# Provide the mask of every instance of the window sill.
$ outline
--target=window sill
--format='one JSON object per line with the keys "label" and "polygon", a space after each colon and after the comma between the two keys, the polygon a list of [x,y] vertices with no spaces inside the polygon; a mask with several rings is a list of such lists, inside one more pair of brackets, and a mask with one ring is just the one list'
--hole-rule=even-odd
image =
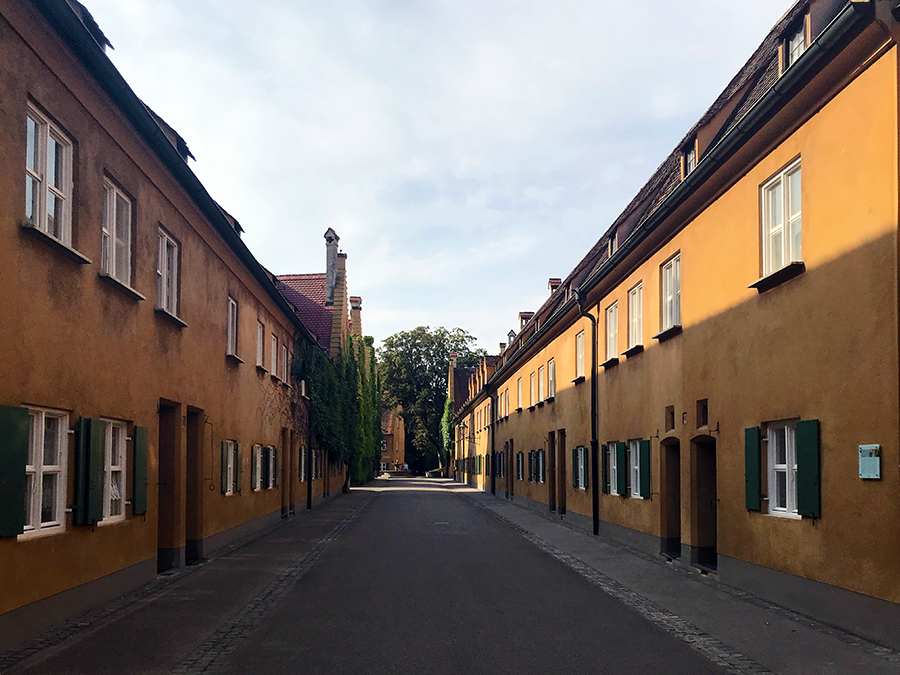
{"label": "window sill", "polygon": [[541,401],[536,404],[537,407],[543,407],[543,406],[545,403],[545,401]]}
{"label": "window sill", "polygon": [[32,530],[23,533],[16,536],[16,541],[24,541],[48,537],[65,533],[66,529],[63,525],[51,527],[42,529]]}
{"label": "window sill", "polygon": [[28,221],[23,221],[20,223],[22,230],[37,239],[46,243],[63,255],[78,264],[92,264],[91,260],[73,248],[45,232],[36,227]]}
{"label": "window sill", "polygon": [[599,365],[605,369],[609,369],[619,364],[619,360],[617,357],[613,357],[609,359]]}
{"label": "window sill", "polygon": [[256,365],[257,370],[260,374],[264,375],[268,373],[268,371],[265,367],[260,365]]}
{"label": "window sill", "polygon": [[279,376],[271,372],[270,377],[273,381],[277,383],[281,381]]}
{"label": "window sill", "polygon": [[117,516],[104,519],[97,522],[97,527],[107,527],[127,522],[126,521],[126,517],[123,515],[121,516]]}
{"label": "window sill", "polygon": [[761,278],[749,285],[748,288],[754,288],[761,294],[787,281],[796,277],[805,272],[805,264],[801,261],[794,261],[784,267]]}
{"label": "window sill", "polygon": [[555,395],[551,396],[548,396],[545,400],[546,403],[552,403],[555,399]]}
{"label": "window sill", "polygon": [[573,384],[577,385],[583,383],[585,380],[585,376],[579,376],[572,380]]}
{"label": "window sill", "polygon": [[682,324],[676,324],[665,330],[653,336],[653,339],[663,342],[668,340],[682,333]]}
{"label": "window sill", "polygon": [[531,405],[530,407],[529,405],[528,411],[532,411],[534,410],[536,406],[535,405]]}
{"label": "window sill", "polygon": [[645,347],[642,345],[635,345],[621,354],[627,358],[631,358],[643,352]]}
{"label": "window sill", "polygon": [[241,358],[234,354],[226,354],[226,359],[236,364],[243,364],[244,362]]}
{"label": "window sill", "polygon": [[186,328],[189,326],[183,320],[162,307],[156,307],[155,310],[158,316],[182,328]]}
{"label": "window sill", "polygon": [[522,407],[517,407],[515,410],[515,412],[520,413],[523,411]]}
{"label": "window sill", "polygon": [[147,299],[141,294],[134,289],[105,272],[99,272],[98,275],[104,282],[108,283],[122,292],[134,301],[143,301]]}
{"label": "window sill", "polygon": [[778,518],[790,520],[802,520],[802,516],[796,513],[779,511],[769,511],[766,515]]}

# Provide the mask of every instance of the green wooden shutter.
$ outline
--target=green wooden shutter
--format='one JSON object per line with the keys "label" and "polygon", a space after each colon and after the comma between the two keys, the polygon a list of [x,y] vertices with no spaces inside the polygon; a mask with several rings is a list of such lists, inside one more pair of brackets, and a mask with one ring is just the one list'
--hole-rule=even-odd
{"label": "green wooden shutter", "polygon": [[147,513],[148,454],[149,438],[149,431],[147,427],[135,426],[133,432],[133,465],[132,476],[133,480],[132,515],[143,515]]}
{"label": "green wooden shutter", "polygon": [[759,427],[745,428],[745,507],[751,511],[761,511],[761,436]]}
{"label": "green wooden shutter", "polygon": [[242,474],[243,466],[241,444],[236,444],[235,473],[236,492],[240,493],[242,489]]}
{"label": "green wooden shutter", "polygon": [[578,488],[578,476],[577,472],[578,468],[578,464],[577,462],[579,449],[575,446],[572,450],[572,478],[573,488]]}
{"label": "green wooden shutter", "polygon": [[639,459],[640,481],[640,486],[639,493],[642,498],[650,498],[651,494],[650,463],[651,445],[649,440],[643,440],[639,442],[639,449],[640,455]]}
{"label": "green wooden shutter", "polygon": [[820,429],[818,420],[806,420],[797,423],[796,432],[797,472],[797,502],[799,515],[817,518],[821,516],[820,457]]}
{"label": "green wooden shutter", "polygon": [[251,446],[251,491],[256,490],[258,482],[257,479],[257,457],[259,452],[259,448],[255,444]]}
{"label": "green wooden shutter", "polygon": [[30,420],[28,409],[9,406],[0,406],[0,537],[12,537],[24,532],[25,515],[26,466],[28,458],[29,430]]}
{"label": "green wooden shutter", "polygon": [[533,451],[529,451],[528,456],[528,471],[529,479],[528,477],[529,482],[533,482],[534,478],[533,463]]}
{"label": "green wooden shutter", "polygon": [[106,424],[103,420],[80,418],[76,428],[75,477],[75,525],[93,525],[103,519],[103,497],[105,477],[105,458]]}
{"label": "green wooden shutter", "polygon": [[601,491],[604,493],[609,493],[609,451],[607,445],[601,445]]}
{"label": "green wooden shutter", "polygon": [[221,493],[226,494],[228,490],[227,481],[227,464],[228,460],[227,453],[227,442],[223,441],[221,444]]}
{"label": "green wooden shutter", "polygon": [[616,442],[616,449],[617,475],[617,491],[620,496],[627,496],[628,490],[628,477],[630,468],[628,465],[628,456],[625,442]]}

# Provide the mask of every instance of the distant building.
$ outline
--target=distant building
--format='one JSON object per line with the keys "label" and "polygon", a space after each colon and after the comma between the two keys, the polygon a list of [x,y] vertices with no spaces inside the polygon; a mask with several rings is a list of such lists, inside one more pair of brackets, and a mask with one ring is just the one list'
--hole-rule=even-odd
{"label": "distant building", "polygon": [[393,409],[384,411],[381,422],[383,438],[380,465],[381,471],[397,471],[402,470],[406,467],[405,452],[405,443],[406,439],[404,422],[402,416],[402,407],[398,406]]}

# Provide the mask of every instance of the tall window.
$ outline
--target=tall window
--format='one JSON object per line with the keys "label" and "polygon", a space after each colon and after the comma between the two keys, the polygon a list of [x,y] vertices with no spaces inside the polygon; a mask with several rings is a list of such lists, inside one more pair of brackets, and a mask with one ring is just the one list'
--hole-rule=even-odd
{"label": "tall window", "polygon": [[784,68],[785,70],[795,63],[807,49],[806,30],[805,18],[800,25],[795,27],[795,30],[787,35],[784,44]]}
{"label": "tall window", "polygon": [[68,451],[68,416],[64,413],[47,410],[31,409],[28,457],[26,467],[25,522],[24,533],[56,529],[62,530],[65,526],[66,478],[66,463]]}
{"label": "tall window", "polygon": [[504,404],[506,415],[510,414],[509,413],[509,392],[508,387],[505,392],[505,404]]}
{"label": "tall window", "polygon": [[641,498],[640,491],[640,440],[630,440],[628,447],[628,459],[630,467],[630,493],[632,497]]}
{"label": "tall window", "polygon": [[174,315],[178,315],[178,304],[179,270],[178,261],[179,247],[177,242],[163,230],[159,228],[158,233],[157,279],[158,283],[158,307]]}
{"label": "tall window", "polygon": [[799,160],[762,186],[763,219],[763,268],[764,276],[772,273],[784,267],[792,261],[802,261],[801,236],[802,223],[801,202],[801,169]]}
{"label": "tall window", "polygon": [[129,198],[109,180],[105,180],[101,236],[102,249],[101,256],[101,270],[127,286],[131,286],[132,232],[132,204]]}
{"label": "tall window", "polygon": [[697,161],[695,139],[692,139],[689,144],[685,148],[683,152],[684,170],[684,177],[687,177],[696,167]]}
{"label": "tall window", "polygon": [[71,245],[72,150],[72,143],[60,130],[45,117],[29,105],[26,120],[26,194],[25,217],[30,224],[67,245]]}
{"label": "tall window", "polygon": [[520,409],[522,408],[522,378],[518,378],[517,385],[517,408]]}
{"label": "tall window", "polygon": [[618,495],[618,470],[628,471],[626,467],[619,467],[617,457],[617,443],[614,441],[608,444],[609,452],[608,451],[609,462],[610,494]]}
{"label": "tall window", "polygon": [[262,446],[258,444],[253,444],[251,454],[251,459],[253,470],[251,489],[253,491],[260,491],[262,484]]}
{"label": "tall window", "polygon": [[548,395],[551,399],[555,397],[556,389],[555,362],[553,358],[548,361]]}
{"label": "tall window", "polygon": [[576,373],[576,378],[583,377],[585,373],[584,362],[584,331],[580,331],[576,336],[575,341],[575,349],[576,353],[575,357]]}
{"label": "tall window", "polygon": [[680,255],[679,253],[662,266],[661,272],[662,282],[662,331],[681,324],[680,301],[681,294],[680,281]]}
{"label": "tall window", "polygon": [[642,283],[639,283],[628,292],[628,347],[629,349],[642,344]]}
{"label": "tall window", "polygon": [[606,309],[606,356],[607,360],[618,357],[618,304],[616,302]]}
{"label": "tall window", "polygon": [[289,358],[288,349],[287,345],[282,344],[282,371],[281,378],[285,383],[289,383]]}
{"label": "tall window", "polygon": [[797,515],[797,481],[796,430],[796,421],[772,423],[767,424],[768,485],[769,505],[770,513],[777,515]]}
{"label": "tall window", "polygon": [[272,333],[271,338],[271,365],[270,371],[273,377],[279,377],[278,364],[278,339],[276,335]]}
{"label": "tall window", "polygon": [[536,393],[535,378],[535,374],[533,371],[530,375],[530,406],[534,406],[536,402]]}
{"label": "tall window", "polygon": [[226,480],[225,489],[225,494],[230,495],[235,493],[236,489],[237,457],[237,445],[235,441],[227,439],[224,443],[224,456],[223,458],[226,463],[226,467],[225,476]]}
{"label": "tall window", "polygon": [[265,325],[258,321],[257,326],[257,350],[256,363],[257,367],[264,368],[264,355]]}
{"label": "tall window", "polygon": [[237,356],[238,336],[238,304],[236,300],[229,295],[227,309],[228,309],[227,320],[227,355]]}
{"label": "tall window", "polygon": [[574,483],[576,488],[582,490],[587,489],[588,483],[588,473],[589,469],[588,452],[588,448],[582,446],[577,448],[574,455],[575,461],[573,468]]}
{"label": "tall window", "polygon": [[124,506],[125,502],[126,477],[126,450],[127,428],[124,422],[106,420],[105,456],[105,471],[103,517],[104,521],[124,520],[125,516]]}
{"label": "tall window", "polygon": [[545,367],[540,365],[538,373],[538,400],[542,401],[546,398],[545,391]]}

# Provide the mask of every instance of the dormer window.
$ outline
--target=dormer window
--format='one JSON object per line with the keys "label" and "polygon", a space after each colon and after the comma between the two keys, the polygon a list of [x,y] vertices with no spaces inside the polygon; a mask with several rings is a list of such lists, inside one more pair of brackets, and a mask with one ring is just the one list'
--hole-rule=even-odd
{"label": "dormer window", "polygon": [[608,257],[612,256],[618,248],[618,241],[617,230],[613,230],[608,240]]}
{"label": "dormer window", "polygon": [[787,70],[790,66],[794,64],[806,50],[808,46],[807,35],[807,21],[805,16],[802,21],[796,25],[786,34],[783,45],[783,70]]}
{"label": "dormer window", "polygon": [[696,138],[692,138],[688,144],[683,148],[683,178],[685,178],[696,168],[697,162],[697,157]]}

